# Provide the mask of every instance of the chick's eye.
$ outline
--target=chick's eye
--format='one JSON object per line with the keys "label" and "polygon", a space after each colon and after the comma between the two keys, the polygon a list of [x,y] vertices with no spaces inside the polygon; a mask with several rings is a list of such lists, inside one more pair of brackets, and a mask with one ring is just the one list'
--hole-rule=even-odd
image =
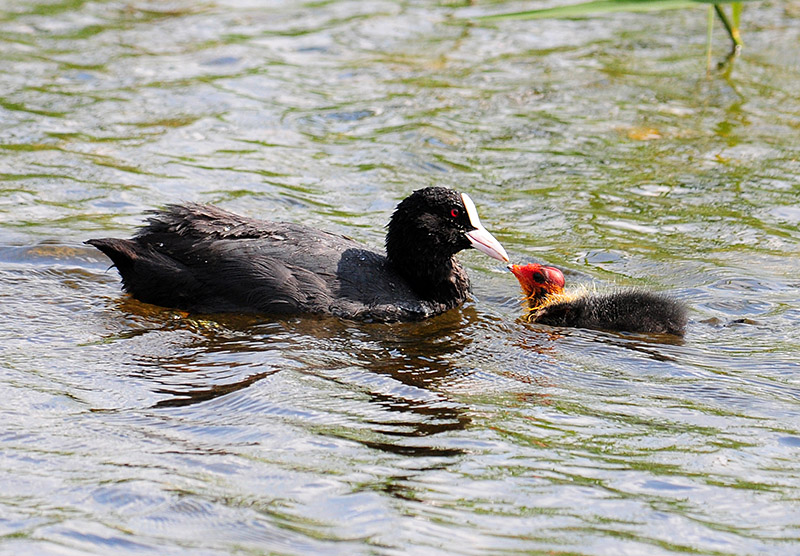
{"label": "chick's eye", "polygon": [[534,272],[532,275],[533,280],[538,283],[542,283],[545,282],[545,275],[540,272]]}
{"label": "chick's eye", "polygon": [[458,208],[452,208],[450,212],[450,214],[453,218],[457,218],[460,216],[461,212]]}

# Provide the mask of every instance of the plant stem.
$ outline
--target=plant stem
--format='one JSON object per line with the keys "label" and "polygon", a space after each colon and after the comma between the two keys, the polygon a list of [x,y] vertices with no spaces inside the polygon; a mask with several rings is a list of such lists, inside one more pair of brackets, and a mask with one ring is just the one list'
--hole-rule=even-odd
{"label": "plant stem", "polygon": [[740,35],[738,27],[734,27],[729,20],[722,7],[720,4],[714,4],[714,9],[722,22],[732,41],[733,45],[731,51],[728,56],[728,59],[731,59],[739,54],[743,45]]}
{"label": "plant stem", "polygon": [[707,73],[711,73],[712,63],[712,45],[713,33],[714,11],[712,6],[709,6],[707,13],[708,13],[707,20],[707,46],[706,50],[707,62]]}

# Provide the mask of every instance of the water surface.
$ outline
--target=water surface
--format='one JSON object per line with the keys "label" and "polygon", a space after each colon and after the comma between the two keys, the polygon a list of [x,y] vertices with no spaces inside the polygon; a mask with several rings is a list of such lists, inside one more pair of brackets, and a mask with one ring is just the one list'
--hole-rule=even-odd
{"label": "water surface", "polygon": [[[301,554],[350,553],[800,554],[800,278],[800,146],[800,13],[792,2],[747,3],[744,55],[726,70],[705,71],[705,9],[575,20],[473,24],[469,16],[513,7],[448,2],[127,2],[4,2],[0,22],[0,429],[0,554]],[[142,304],[120,293],[118,277],[102,254],[81,243],[91,237],[130,236],[149,210],[177,200],[211,202],[251,216],[307,223],[380,247],[390,210],[411,190],[431,185],[453,186],[472,195],[486,224],[518,262],[544,261],[564,269],[570,282],[603,289],[632,285],[670,293],[692,306],[685,340],[539,327],[522,322],[517,282],[496,262],[474,251],[460,255],[473,280],[474,298],[462,308],[422,323],[378,325],[328,319],[201,316]],[[721,60],[728,45],[717,28],[713,56]]]}

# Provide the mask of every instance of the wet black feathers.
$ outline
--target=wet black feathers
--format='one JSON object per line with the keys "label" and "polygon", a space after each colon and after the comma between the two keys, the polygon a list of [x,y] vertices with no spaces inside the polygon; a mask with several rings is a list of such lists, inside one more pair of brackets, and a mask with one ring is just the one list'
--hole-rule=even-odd
{"label": "wet black feathers", "polygon": [[302,313],[327,314],[361,320],[391,321],[423,319],[457,306],[466,299],[469,285],[465,271],[452,256],[469,245],[461,230],[463,224],[442,218],[451,205],[461,203],[458,193],[444,188],[430,188],[416,192],[398,206],[388,226],[386,243],[389,256],[366,249],[349,238],[293,223],[263,221],[240,216],[216,207],[197,204],[173,205],[152,213],[144,227],[131,239],[94,239],[86,241],[107,255],[121,274],[124,289],[143,302],[200,312]]}

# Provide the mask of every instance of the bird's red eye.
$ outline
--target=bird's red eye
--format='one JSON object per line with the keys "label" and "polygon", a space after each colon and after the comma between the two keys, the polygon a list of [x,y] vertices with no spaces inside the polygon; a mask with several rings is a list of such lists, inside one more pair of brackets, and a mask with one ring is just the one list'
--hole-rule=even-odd
{"label": "bird's red eye", "polygon": [[460,210],[457,208],[453,208],[450,213],[453,218],[458,218],[460,215]]}

